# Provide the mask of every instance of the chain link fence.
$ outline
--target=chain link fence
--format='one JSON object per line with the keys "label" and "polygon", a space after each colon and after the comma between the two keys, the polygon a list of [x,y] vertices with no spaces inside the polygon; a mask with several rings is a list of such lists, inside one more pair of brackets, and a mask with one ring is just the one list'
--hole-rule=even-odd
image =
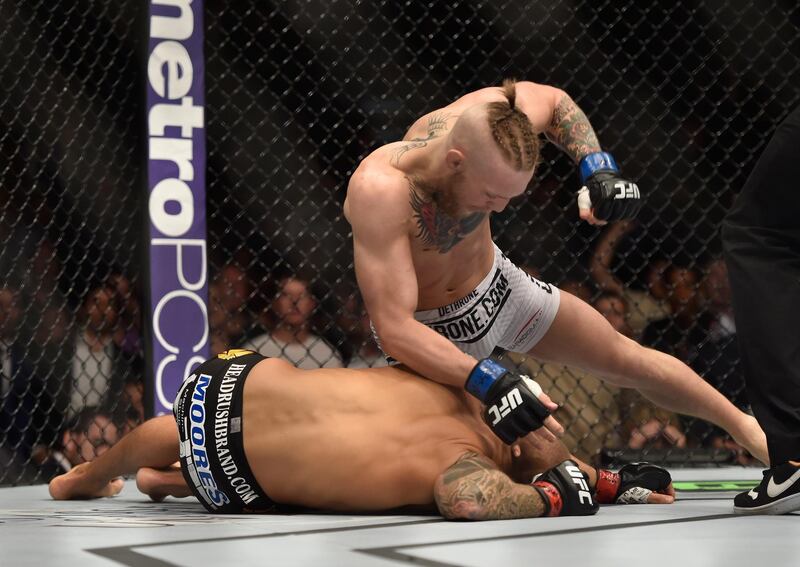
{"label": "chain link fence", "polygon": [[136,89],[141,71],[137,54],[144,14],[133,2],[121,5],[81,0],[71,3],[1,1],[0,14],[5,23],[0,34],[0,233],[3,243],[0,260],[0,484],[43,481],[60,469],[60,462],[90,458],[141,420],[142,366],[139,304],[141,220],[136,213],[144,197],[141,187],[141,96]]}
{"label": "chain link fence", "polygon": [[[382,144],[399,140],[415,118],[472,90],[513,77],[559,86],[568,92],[589,116],[605,149],[612,152],[648,197],[637,221],[597,229],[579,222],[573,199],[578,180],[569,158],[548,143],[528,198],[491,219],[496,242],[514,262],[594,304],[622,333],[681,358],[740,406],[746,407],[724,265],[720,260],[719,225],[774,127],[800,100],[800,8],[788,0],[758,6],[745,0],[635,3],[582,1],[405,3],[344,1],[226,2],[206,1],[209,301],[212,352],[243,345],[285,357],[301,367],[381,365],[354,280],[350,233],[341,209],[349,176],[363,157]],[[0,121],[0,228],[5,244],[0,255],[0,329],[2,333],[2,413],[0,424],[0,483],[45,481],[54,452],[76,459],[111,442],[142,418],[142,167],[144,7],[140,3],[81,0],[69,4],[0,0],[6,25],[0,35]],[[720,430],[654,407],[630,392],[612,389],[593,376],[508,353],[506,357],[536,378],[562,407],[557,415],[568,430],[568,444],[579,456],[597,462],[636,456],[675,464],[743,461]]]}

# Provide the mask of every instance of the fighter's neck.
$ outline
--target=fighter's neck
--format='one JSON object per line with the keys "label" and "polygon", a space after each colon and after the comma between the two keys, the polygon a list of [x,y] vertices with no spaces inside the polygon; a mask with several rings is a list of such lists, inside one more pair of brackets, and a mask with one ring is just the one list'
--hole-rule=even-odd
{"label": "fighter's neck", "polygon": [[433,186],[439,181],[446,178],[449,174],[445,158],[447,151],[447,143],[445,139],[433,139],[422,141],[418,140],[404,141],[393,153],[393,165],[408,177],[413,177]]}

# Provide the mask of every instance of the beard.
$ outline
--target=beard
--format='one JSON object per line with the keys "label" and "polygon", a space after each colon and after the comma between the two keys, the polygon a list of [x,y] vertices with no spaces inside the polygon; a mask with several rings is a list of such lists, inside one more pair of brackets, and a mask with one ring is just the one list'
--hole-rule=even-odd
{"label": "beard", "polygon": [[448,216],[457,219],[461,217],[468,216],[468,214],[463,208],[458,198],[463,180],[463,175],[459,173],[447,177],[438,179],[431,183],[419,180],[416,180],[415,184],[425,195],[431,201],[435,204],[439,211]]}

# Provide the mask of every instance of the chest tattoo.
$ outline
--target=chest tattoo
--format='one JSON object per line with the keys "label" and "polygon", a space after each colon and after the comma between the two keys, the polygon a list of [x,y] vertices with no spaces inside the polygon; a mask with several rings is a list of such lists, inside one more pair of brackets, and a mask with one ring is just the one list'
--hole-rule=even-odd
{"label": "chest tattoo", "polygon": [[448,252],[481,224],[486,215],[482,213],[475,213],[462,218],[456,218],[445,213],[437,200],[437,193],[431,193],[432,197],[428,200],[421,196],[425,194],[418,189],[418,184],[409,179],[410,189],[410,201],[418,229],[417,238],[420,238],[425,245],[434,247],[441,255]]}
{"label": "chest tattoo", "polygon": [[428,142],[438,137],[443,131],[447,130],[447,121],[451,115],[447,113],[435,113],[428,119],[427,134],[425,138],[416,137],[404,144],[394,151],[391,160],[394,165],[398,165],[401,157],[406,153],[411,150],[427,146]]}

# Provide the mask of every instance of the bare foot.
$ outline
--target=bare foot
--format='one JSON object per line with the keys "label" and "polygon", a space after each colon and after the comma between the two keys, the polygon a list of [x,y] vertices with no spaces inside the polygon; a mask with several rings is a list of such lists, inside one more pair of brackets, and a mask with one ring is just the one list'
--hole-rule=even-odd
{"label": "bare foot", "polygon": [[171,467],[166,469],[158,469],[147,467],[142,467],[137,471],[136,480],[137,488],[143,493],[147,495],[155,502],[161,502],[166,496],[183,497],[191,496],[191,491],[185,483],[180,469]]}
{"label": "bare foot", "polygon": [[89,499],[114,496],[122,490],[124,483],[123,478],[116,478],[110,481],[98,480],[92,477],[89,470],[91,463],[83,463],[75,467],[68,472],[53,479],[49,485],[50,495],[56,500],[83,499]]}

